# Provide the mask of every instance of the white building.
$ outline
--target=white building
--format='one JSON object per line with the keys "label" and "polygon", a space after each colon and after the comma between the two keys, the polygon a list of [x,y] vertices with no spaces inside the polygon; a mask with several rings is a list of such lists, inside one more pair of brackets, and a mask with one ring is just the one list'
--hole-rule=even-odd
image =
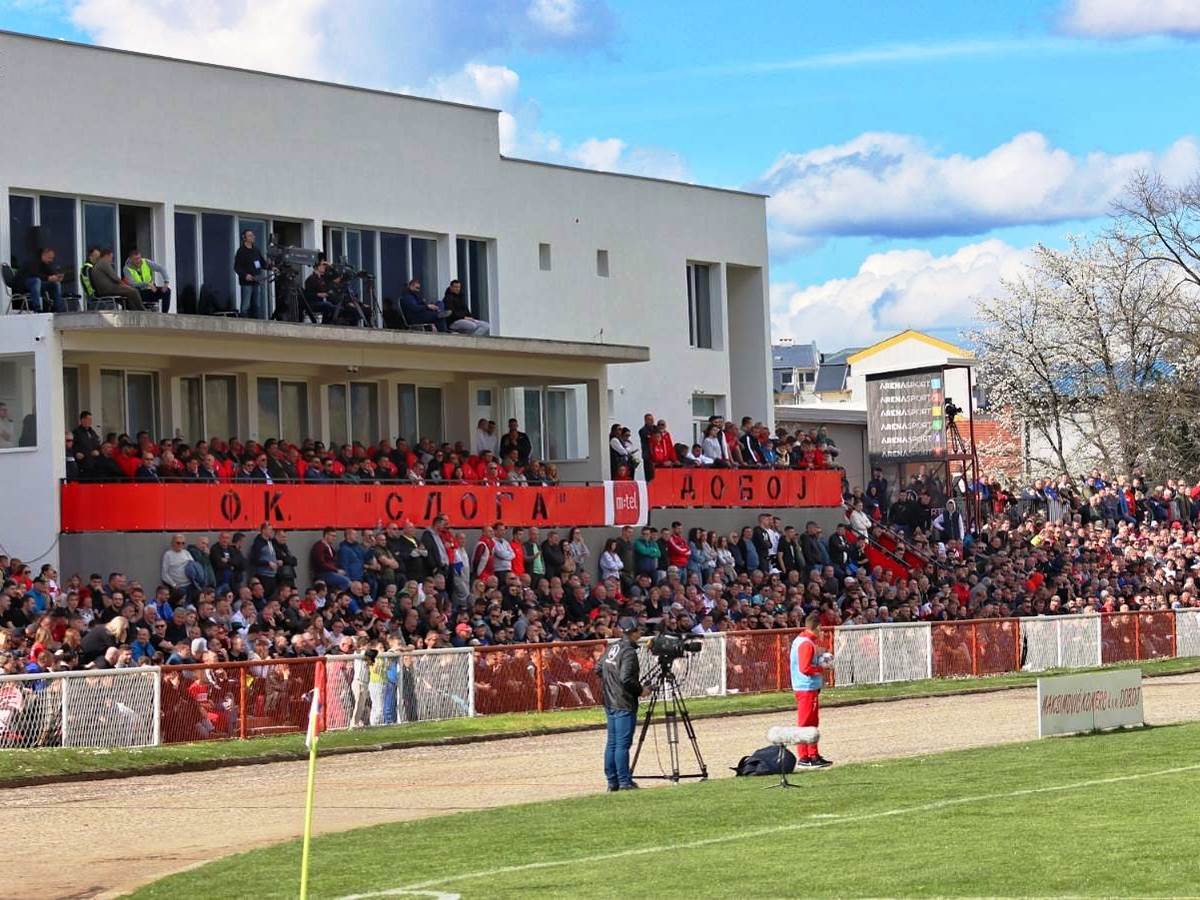
{"label": "white building", "polygon": [[176,310],[192,311],[201,292],[232,307],[232,259],[241,229],[325,251],[373,273],[381,297],[394,296],[410,276],[421,277],[427,296],[438,298],[453,277],[464,281],[473,310],[491,322],[494,338],[461,338],[203,318],[112,313],[51,317],[6,316],[0,324],[0,392],[17,427],[36,411],[37,450],[0,453],[0,490],[31,517],[30,528],[4,534],[11,552],[34,558],[58,533],[56,482],[63,474],[63,435],[82,408],[92,410],[100,433],[146,430],[161,436],[315,437],[327,441],[425,436],[469,443],[477,417],[519,418],[541,457],[559,462],[564,478],[604,478],[608,424],[617,420],[637,428],[645,411],[666,418],[677,433],[713,413],[772,420],[765,206],[761,195],[508,159],[500,154],[496,111],[381,92],[0,33],[5,92],[62,120],[39,140],[8,140],[0,172],[0,246],[20,263],[33,243],[52,246],[72,279],[89,244],[113,245],[119,262],[133,244],[170,271]]}

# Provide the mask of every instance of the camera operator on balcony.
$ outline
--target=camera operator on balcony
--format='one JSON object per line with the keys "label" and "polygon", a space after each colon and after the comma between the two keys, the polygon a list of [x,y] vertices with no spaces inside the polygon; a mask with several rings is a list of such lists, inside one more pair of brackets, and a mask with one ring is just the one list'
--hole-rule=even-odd
{"label": "camera operator on balcony", "polygon": [[643,691],[638,656],[638,641],[640,637],[640,627],[636,622],[623,630],[623,638],[607,647],[600,664],[604,706],[606,715],[607,735],[604,757],[604,768],[609,792],[637,789],[638,785],[633,781],[630,763],[630,754],[637,717],[639,699]]}
{"label": "camera operator on balcony", "polygon": [[322,322],[328,324],[332,323],[336,307],[329,299],[331,290],[327,280],[330,265],[326,259],[320,258],[313,270],[304,282],[304,295],[310,309],[321,316]]}

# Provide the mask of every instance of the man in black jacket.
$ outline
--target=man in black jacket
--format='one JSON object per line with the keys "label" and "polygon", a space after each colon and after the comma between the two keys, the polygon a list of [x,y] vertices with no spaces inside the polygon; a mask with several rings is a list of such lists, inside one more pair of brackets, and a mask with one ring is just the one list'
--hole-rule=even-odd
{"label": "man in black jacket", "polygon": [[778,556],[780,569],[786,574],[795,571],[803,573],[806,569],[806,561],[798,540],[795,528],[789,524],[784,530],[784,534],[779,546]]}
{"label": "man in black jacket", "polygon": [[234,267],[240,291],[240,317],[245,318],[250,317],[262,319],[267,318],[266,301],[266,277],[268,266],[262,254],[255,245],[257,237],[252,229],[245,229],[242,233],[242,243],[235,254]]}
{"label": "man in black jacket", "polygon": [[90,411],[85,410],[80,413],[79,423],[72,433],[74,441],[74,455],[81,468],[86,469],[90,461],[99,456],[102,440],[93,427],[93,419]]}
{"label": "man in black jacket", "polygon": [[637,647],[641,629],[635,625],[624,630],[622,639],[608,647],[601,662],[603,698],[607,723],[607,736],[604,758],[605,775],[609,791],[637,789],[637,784],[633,781],[629,758],[637,716],[638,702],[642,692]]}

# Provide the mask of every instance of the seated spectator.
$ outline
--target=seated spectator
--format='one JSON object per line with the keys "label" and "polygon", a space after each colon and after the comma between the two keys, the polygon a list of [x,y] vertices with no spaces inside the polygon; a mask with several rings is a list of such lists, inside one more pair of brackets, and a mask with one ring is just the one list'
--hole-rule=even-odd
{"label": "seated spectator", "polygon": [[490,334],[490,325],[485,321],[472,317],[470,311],[462,294],[462,282],[457,279],[451,281],[442,299],[442,303],[447,315],[446,320],[448,329],[452,332],[478,336],[485,336]]}
{"label": "seated spectator", "polygon": [[124,310],[145,311],[140,293],[134,288],[124,283],[115,266],[113,249],[105,246],[100,252],[91,271],[91,281],[97,296],[113,296],[120,297]]}
{"label": "seated spectator", "polygon": [[665,420],[659,419],[656,424],[654,431],[648,435],[649,462],[655,468],[663,468],[678,467],[680,463],[675,451],[675,444],[668,430]]}
{"label": "seated spectator", "polygon": [[405,290],[401,292],[398,303],[408,326],[427,325],[433,325],[437,331],[445,332],[447,328],[445,311],[437,304],[426,300],[421,292],[421,281],[414,278],[408,282]]}
{"label": "seated spectator", "polygon": [[[55,262],[56,254],[54,248],[44,247],[38,250],[37,255],[29,260],[18,272],[18,283],[23,285],[28,292],[30,308],[35,312],[65,312],[66,308],[63,290],[64,274]],[[50,308],[45,310],[43,294],[48,294],[50,301]]]}
{"label": "seated spectator", "polygon": [[[129,285],[137,291],[144,305],[153,305],[164,313],[170,311],[171,292],[169,284],[169,275],[164,267],[150,259],[143,257],[138,248],[132,247],[124,266],[124,276]],[[162,284],[157,284],[155,280],[156,274],[162,277]]]}

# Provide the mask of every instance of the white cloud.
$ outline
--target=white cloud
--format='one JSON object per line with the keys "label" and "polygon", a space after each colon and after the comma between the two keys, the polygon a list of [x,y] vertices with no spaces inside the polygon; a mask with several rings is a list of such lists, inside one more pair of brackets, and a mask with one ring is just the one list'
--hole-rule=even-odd
{"label": "white cloud", "polygon": [[616,138],[601,139],[591,138],[584,141],[570,151],[569,156],[575,162],[584,167],[600,170],[612,170],[619,162],[622,155],[626,148],[625,142]]}
{"label": "white cloud", "polygon": [[456,72],[431,77],[425,92],[440,99],[501,109],[511,108],[516,101],[520,82],[519,74],[508,67],[500,65],[487,65],[473,62],[466,64]]}
{"label": "white cloud", "polygon": [[977,302],[997,294],[1001,279],[1018,275],[1030,252],[996,239],[963,246],[950,255],[936,256],[925,250],[895,250],[869,255],[853,276],[804,287],[791,283],[771,284],[772,338],[791,337],[798,342],[815,340],[823,350],[831,351],[844,346],[865,345],[908,328],[957,327],[970,325]]}
{"label": "white cloud", "polygon": [[1200,37],[1200,4],[1193,0],[1069,0],[1063,19],[1064,29],[1071,33],[1092,37],[1121,38],[1158,34],[1195,38]]}
{"label": "white cloud", "polygon": [[573,0],[531,0],[526,12],[527,18],[538,28],[546,33],[565,38],[574,37],[587,25],[582,16],[583,10],[581,4]]}
{"label": "white cloud", "polygon": [[201,4],[188,0],[80,0],[71,7],[71,21],[100,45],[245,68],[263,68],[283,74],[322,78],[329,77],[324,31],[319,26],[330,4],[329,0],[257,0],[253,4],[238,0],[207,0]]}
{"label": "white cloud", "polygon": [[767,207],[773,226],[783,241],[812,236],[855,235],[918,237],[953,234],[979,234],[1001,226],[1056,222],[1105,215],[1131,175],[1139,169],[1156,168],[1171,180],[1190,177],[1200,165],[1200,145],[1192,138],[1183,138],[1159,154],[1151,151],[1111,154],[1097,151],[1077,156],[1054,146],[1039,132],[1026,132],[976,158],[958,154],[938,155],[915,136],[891,133],[865,133],[845,143],[782,156],[752,187],[772,195]]}

